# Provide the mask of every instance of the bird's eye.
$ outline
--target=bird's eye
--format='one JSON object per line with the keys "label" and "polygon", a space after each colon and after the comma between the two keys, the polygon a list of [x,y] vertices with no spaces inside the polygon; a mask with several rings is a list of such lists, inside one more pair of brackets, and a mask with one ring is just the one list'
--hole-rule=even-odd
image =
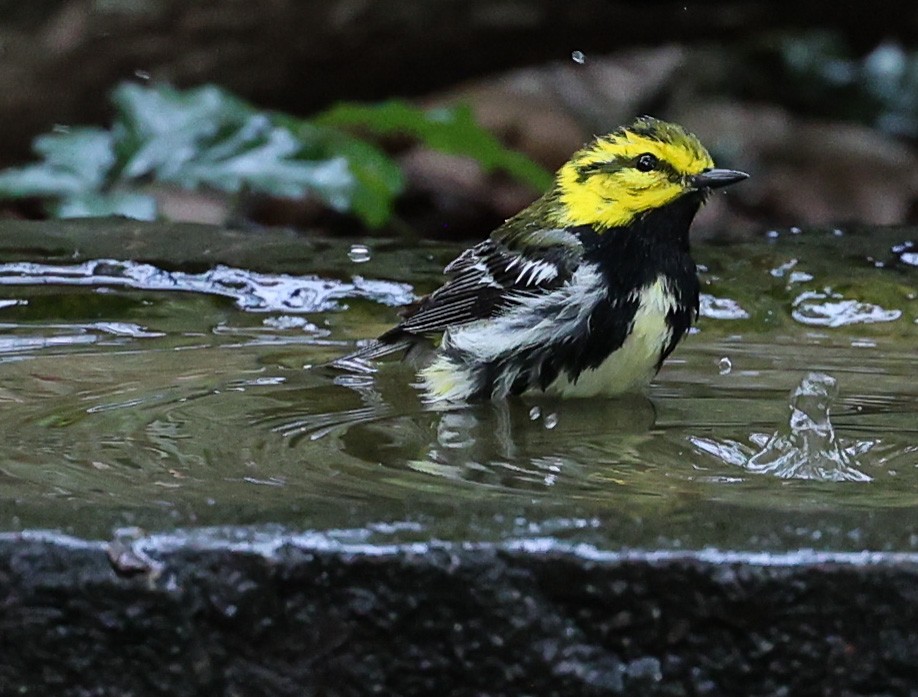
{"label": "bird's eye", "polygon": [[648,172],[656,168],[658,164],[658,160],[652,153],[645,153],[638,156],[635,161],[635,168],[639,171],[644,172]]}

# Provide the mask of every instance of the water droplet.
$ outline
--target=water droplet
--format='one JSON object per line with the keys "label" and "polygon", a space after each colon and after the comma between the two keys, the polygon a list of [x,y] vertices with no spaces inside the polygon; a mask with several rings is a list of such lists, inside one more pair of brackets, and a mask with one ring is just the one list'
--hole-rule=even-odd
{"label": "water droplet", "polygon": [[777,230],[770,230],[766,232],[766,237],[773,239],[778,238],[780,234]]}
{"label": "water droplet", "polygon": [[148,81],[152,78],[150,72],[140,69],[134,71],[135,77],[144,81]]}
{"label": "water droplet", "polygon": [[573,61],[579,64],[585,64],[585,57],[584,53],[578,50],[572,51],[571,57]]}
{"label": "water droplet", "polygon": [[836,228],[832,230],[832,232],[833,236],[840,237],[844,235],[844,231],[840,228]]}
{"label": "water droplet", "polygon": [[71,127],[67,125],[61,124],[54,124],[52,128],[52,132],[56,134],[67,134],[71,132]]}
{"label": "water droplet", "polygon": [[789,230],[791,234],[798,235],[802,233],[802,229],[799,227],[794,226],[789,228]]}
{"label": "water droplet", "polygon": [[352,244],[348,253],[348,258],[355,263],[364,263],[370,261],[372,257],[371,251],[366,245],[360,244]]}
{"label": "water droplet", "polygon": [[541,409],[537,406],[533,406],[529,412],[529,416],[530,420],[534,421],[539,419],[541,415]]}
{"label": "water droplet", "polygon": [[725,356],[720,359],[718,363],[718,370],[720,375],[725,375],[729,374],[732,370],[732,363],[729,357]]}
{"label": "water droplet", "polygon": [[556,427],[559,421],[558,417],[556,413],[549,413],[544,418],[544,427],[550,430]]}

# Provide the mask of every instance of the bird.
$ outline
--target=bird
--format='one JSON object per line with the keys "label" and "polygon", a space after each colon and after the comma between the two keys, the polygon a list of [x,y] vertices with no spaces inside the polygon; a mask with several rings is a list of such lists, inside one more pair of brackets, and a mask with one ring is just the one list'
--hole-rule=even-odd
{"label": "bird", "polygon": [[540,198],[495,229],[487,239],[467,249],[444,268],[445,283],[406,309],[397,325],[337,362],[343,367],[400,352],[419,363],[419,385],[428,401],[500,400],[517,395],[540,394],[561,397],[612,397],[645,389],[696,319],[699,311],[699,283],[696,265],[690,253],[689,229],[698,210],[715,189],[746,180],[746,172],[718,168],[698,138],[679,125],[645,115],[629,124],[591,140],[557,171],[549,188]]}

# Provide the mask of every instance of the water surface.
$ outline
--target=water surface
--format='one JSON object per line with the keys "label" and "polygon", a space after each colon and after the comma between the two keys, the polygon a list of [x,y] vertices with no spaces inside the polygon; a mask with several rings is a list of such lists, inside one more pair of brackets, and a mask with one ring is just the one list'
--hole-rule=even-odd
{"label": "water surface", "polygon": [[[319,367],[395,322],[398,306],[433,288],[457,246],[363,241],[312,241],[286,233],[231,233],[205,227],[84,222],[43,224],[4,223],[0,256],[0,530],[48,528],[107,538],[118,528],[137,525],[153,530],[202,525],[277,524],[298,529],[352,529],[404,538],[483,539],[549,535],[609,546],[918,549],[918,384],[914,380],[918,326],[918,273],[906,244],[918,230],[779,231],[755,243],[698,247],[705,294],[699,327],[669,360],[647,395],[617,400],[552,401],[532,399],[496,404],[432,406],[424,403],[406,366],[389,360],[372,377]],[[810,372],[829,376],[839,393],[822,407],[839,452],[861,476],[834,480],[776,476],[760,453],[793,430],[792,393]]]}

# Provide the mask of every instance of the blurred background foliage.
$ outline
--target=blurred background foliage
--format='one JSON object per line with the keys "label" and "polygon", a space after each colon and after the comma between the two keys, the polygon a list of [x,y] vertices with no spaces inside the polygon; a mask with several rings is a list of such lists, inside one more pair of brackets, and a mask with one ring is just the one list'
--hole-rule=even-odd
{"label": "blurred background foliage", "polygon": [[741,2],[672,3],[448,0],[275,2],[260,8],[233,0],[43,0],[26,4],[0,0],[0,43],[5,57],[0,69],[0,215],[26,218],[119,215],[240,225],[284,225],[309,231],[478,237],[533,199],[550,182],[550,173],[586,140],[644,113],[680,121],[700,135],[720,164],[748,169],[753,176],[748,185],[714,201],[700,221],[701,233],[740,236],[783,224],[918,223],[918,14],[886,0],[868,5],[802,1],[777,13],[773,4]]}
{"label": "blurred background foliage", "polygon": [[408,136],[437,151],[471,157],[486,171],[503,170],[537,189],[546,187],[551,175],[523,155],[506,149],[475,122],[467,108],[420,109],[396,100],[367,107],[343,103],[308,120],[262,112],[218,87],[207,86],[182,92],[167,86],[146,87],[125,82],[114,90],[115,120],[110,129],[90,127],[63,128],[35,139],[34,149],[41,162],[0,172],[0,198],[43,200],[48,215],[64,218],[118,215],[143,220],[156,219],[160,213],[155,194],[143,192],[150,185],[172,185],[191,191],[205,189],[233,195],[244,193],[294,199],[311,196],[335,211],[352,213],[365,225],[377,227],[389,222],[394,198],[403,191],[403,175],[397,164],[370,140],[349,134],[349,129],[375,135]]}

